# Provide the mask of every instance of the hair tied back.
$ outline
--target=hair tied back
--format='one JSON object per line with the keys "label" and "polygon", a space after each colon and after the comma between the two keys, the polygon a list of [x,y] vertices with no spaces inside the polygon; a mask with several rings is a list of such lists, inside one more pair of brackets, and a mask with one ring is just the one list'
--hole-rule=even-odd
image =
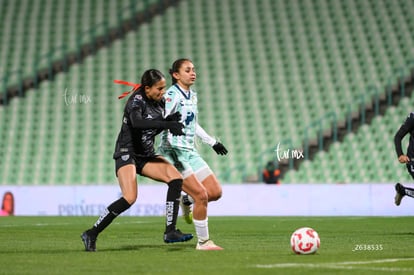
{"label": "hair tied back", "polygon": [[122,94],[118,96],[118,99],[121,99],[127,96],[129,93],[134,92],[140,88],[141,84],[138,84],[121,80],[114,80],[114,83],[119,84],[130,86],[134,87],[133,88],[132,91],[126,91],[122,93]]}

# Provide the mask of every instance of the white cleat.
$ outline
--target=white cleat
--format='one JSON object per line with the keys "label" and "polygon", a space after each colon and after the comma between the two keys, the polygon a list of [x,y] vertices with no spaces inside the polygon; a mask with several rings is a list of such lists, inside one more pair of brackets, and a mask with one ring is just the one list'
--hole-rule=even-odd
{"label": "white cleat", "polygon": [[192,224],[193,222],[193,215],[190,204],[189,206],[183,203],[183,196],[181,196],[180,199],[180,206],[182,210],[183,214],[183,216],[187,224]]}
{"label": "white cleat", "polygon": [[198,242],[196,248],[196,250],[223,250],[223,248],[217,245],[211,240],[208,240],[202,243]]}

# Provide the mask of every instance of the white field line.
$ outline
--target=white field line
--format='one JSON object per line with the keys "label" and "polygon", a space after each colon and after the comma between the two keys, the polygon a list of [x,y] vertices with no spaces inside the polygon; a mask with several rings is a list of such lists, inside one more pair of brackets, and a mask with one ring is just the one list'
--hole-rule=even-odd
{"label": "white field line", "polygon": [[392,259],[384,259],[365,261],[358,261],[340,262],[336,264],[345,265],[362,264],[382,263],[396,262],[403,261],[414,261],[414,258],[396,258]]}
{"label": "white field line", "polygon": [[362,270],[381,271],[398,272],[410,272],[414,271],[414,268],[409,268],[387,267],[364,267],[360,265],[368,264],[389,263],[395,262],[406,261],[414,261],[414,258],[397,258],[393,259],[383,259],[367,261],[351,261],[347,262],[327,263],[316,264],[308,263],[309,264],[301,263],[282,263],[278,264],[258,265],[254,267],[261,268],[294,268],[298,267],[317,268],[336,269],[349,270],[353,270],[357,269]]}

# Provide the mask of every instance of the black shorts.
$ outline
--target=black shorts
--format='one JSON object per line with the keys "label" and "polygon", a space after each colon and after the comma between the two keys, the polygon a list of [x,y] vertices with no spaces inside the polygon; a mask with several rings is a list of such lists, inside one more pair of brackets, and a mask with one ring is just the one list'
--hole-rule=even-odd
{"label": "black shorts", "polygon": [[122,155],[119,157],[115,159],[115,173],[117,177],[117,171],[122,167],[126,165],[132,164],[135,165],[137,174],[142,175],[142,170],[145,165],[149,162],[163,162],[163,160],[159,159],[157,154],[149,157],[134,156],[130,154],[125,154],[127,155]]}
{"label": "black shorts", "polygon": [[414,163],[413,161],[409,161],[411,162],[406,163],[406,166],[409,173],[414,180]]}

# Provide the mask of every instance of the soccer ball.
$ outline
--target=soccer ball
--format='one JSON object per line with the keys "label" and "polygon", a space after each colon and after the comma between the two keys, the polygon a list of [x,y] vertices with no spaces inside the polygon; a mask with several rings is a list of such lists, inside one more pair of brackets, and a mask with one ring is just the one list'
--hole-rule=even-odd
{"label": "soccer ball", "polygon": [[291,247],[293,251],[297,254],[311,254],[316,253],[320,246],[320,239],[318,234],[314,229],[307,227],[302,227],[293,232],[291,236]]}

